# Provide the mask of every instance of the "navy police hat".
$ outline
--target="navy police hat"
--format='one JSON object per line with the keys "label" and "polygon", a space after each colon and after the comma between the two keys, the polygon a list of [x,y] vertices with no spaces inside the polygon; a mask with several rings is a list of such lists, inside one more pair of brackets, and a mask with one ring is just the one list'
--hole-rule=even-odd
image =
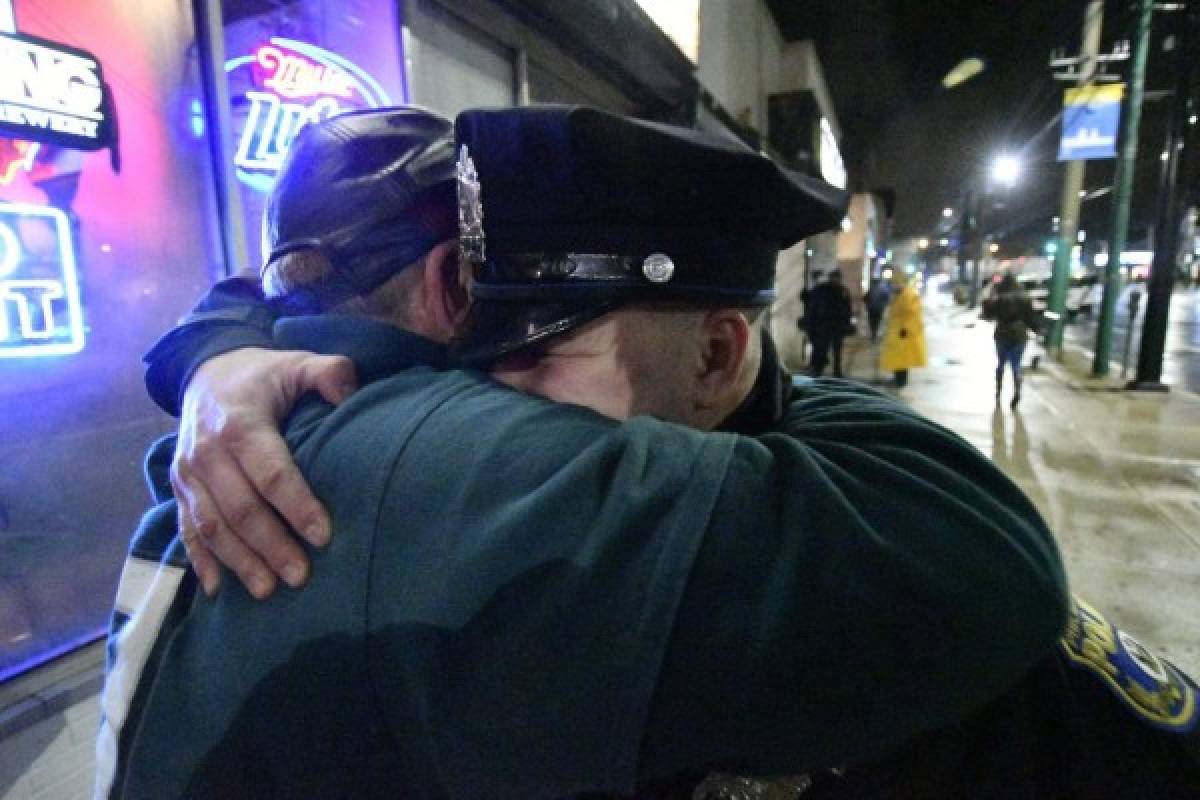
{"label": "navy police hat", "polygon": [[272,296],[268,268],[286,253],[317,249],[326,255],[334,272],[319,281],[299,287],[287,287],[286,301],[311,312],[327,309],[351,297],[369,293],[401,269],[423,257],[437,243],[456,236],[453,133],[451,121],[419,107],[396,107],[350,112],[303,128],[294,140],[268,199],[264,225],[269,254],[263,269],[268,294]]}
{"label": "navy police hat", "polygon": [[459,351],[466,360],[481,361],[567,331],[630,301],[679,302],[718,306],[765,306],[774,300],[775,264],[779,251],[812,234],[838,226],[845,214],[847,194],[819,180],[787,171],[764,156],[735,141],[690,129],[629,118],[586,107],[537,106],[520,108],[464,111],[457,119],[460,246],[464,256],[474,262],[473,307]]}

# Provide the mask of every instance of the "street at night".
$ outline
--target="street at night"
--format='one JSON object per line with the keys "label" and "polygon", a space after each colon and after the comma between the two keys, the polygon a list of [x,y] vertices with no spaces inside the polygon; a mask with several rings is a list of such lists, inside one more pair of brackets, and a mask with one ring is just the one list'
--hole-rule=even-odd
{"label": "street at night", "polygon": [[[1038,358],[1038,368],[1028,369],[1020,410],[1009,410],[1007,392],[998,403],[993,396],[992,370],[995,358],[991,324],[937,292],[925,298],[930,366],[914,371],[908,388],[893,390],[874,364],[878,350],[859,338],[848,343],[849,374],[882,387],[983,450],[1031,497],[1051,524],[1066,558],[1073,590],[1114,617],[1190,672],[1200,671],[1200,545],[1200,395],[1174,387],[1167,393],[1123,390],[1117,367],[1108,379],[1091,379],[1090,353],[1070,342],[1060,361],[1031,343],[1024,359],[1027,368]],[[1174,309],[1197,300],[1195,290],[1176,292]],[[1068,342],[1078,337],[1083,322],[1068,328]],[[1183,335],[1183,324],[1172,329]]]}
{"label": "street at night", "polygon": [[1200,0],[4,0],[0,3],[0,800],[415,797],[490,800],[1191,800],[1200,799]]}
{"label": "street at night", "polygon": [[[1172,294],[1163,363],[1163,382],[1173,388],[1200,394],[1200,288],[1179,288]],[[1122,289],[1117,303],[1113,329],[1114,333],[1110,374],[1120,375],[1125,358],[1127,337],[1132,336],[1129,340],[1127,370],[1129,377],[1135,376],[1141,339],[1141,323],[1145,314],[1145,284],[1132,284]],[[1088,357],[1094,357],[1096,329],[1096,313],[1081,316],[1066,328],[1065,340],[1085,352]],[[1130,327],[1130,299],[1135,293],[1140,294],[1138,316],[1134,325]]]}

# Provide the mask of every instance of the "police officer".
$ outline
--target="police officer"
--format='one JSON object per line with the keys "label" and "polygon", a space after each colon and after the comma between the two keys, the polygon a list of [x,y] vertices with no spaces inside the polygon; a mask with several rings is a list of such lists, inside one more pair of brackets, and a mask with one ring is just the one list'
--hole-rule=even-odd
{"label": "police officer", "polygon": [[[577,108],[467,112],[458,120],[460,233],[478,295],[464,339],[472,353],[515,358],[532,349],[540,374],[563,375],[581,362],[619,368],[633,390],[647,385],[629,362],[603,360],[633,342],[619,327],[640,313],[677,314],[702,356],[687,394],[653,398],[647,408],[716,415],[723,428],[763,436],[708,436],[642,417],[619,427],[587,411],[521,397],[471,373],[445,369],[445,348],[462,311],[439,212],[441,140],[420,112],[371,112],[324,122],[299,136],[271,202],[272,259],[266,282],[285,312],[266,343],[350,355],[368,386],[337,410],[310,401],[289,417],[288,436],[306,477],[329,505],[338,534],[316,560],[310,586],[257,607],[235,587],[208,601],[174,567],[181,554],[169,503],[146,516],[132,555],[164,558],[155,586],[176,582],[169,596],[114,616],[116,660],[104,698],[119,789],[171,797],[183,790],[272,794],[534,797],[695,783],[716,765],[773,773],[858,758],[913,732],[952,720],[1005,686],[1057,637],[1064,598],[1056,554],[1042,522],[1016,489],[965,443],[876,394],[835,383],[792,391],[751,318],[769,299],[778,248],[841,217],[823,186],[805,185],[747,149],[687,131]],[[193,358],[196,344],[233,319],[227,308],[168,339],[155,358]],[[382,248],[370,233],[408,225]],[[150,665],[139,681],[124,672],[132,662]]]}

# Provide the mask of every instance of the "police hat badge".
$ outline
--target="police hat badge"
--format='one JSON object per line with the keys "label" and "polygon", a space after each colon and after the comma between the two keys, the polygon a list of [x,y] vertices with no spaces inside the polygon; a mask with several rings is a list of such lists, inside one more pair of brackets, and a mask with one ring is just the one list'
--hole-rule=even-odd
{"label": "police hat badge", "polygon": [[482,263],[485,259],[485,236],[482,223],[483,215],[481,196],[481,187],[473,160],[471,158],[466,145],[460,147],[456,170],[456,181],[459,219],[459,246],[462,257],[474,263]]}
{"label": "police hat badge", "polygon": [[647,279],[653,283],[660,284],[670,281],[675,269],[674,263],[670,257],[662,253],[653,253],[645,258],[642,265],[643,273]]}

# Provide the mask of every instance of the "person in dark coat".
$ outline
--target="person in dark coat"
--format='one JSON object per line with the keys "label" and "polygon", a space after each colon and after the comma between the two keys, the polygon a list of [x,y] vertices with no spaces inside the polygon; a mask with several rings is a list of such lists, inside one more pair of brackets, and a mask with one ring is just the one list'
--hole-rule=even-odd
{"label": "person in dark coat", "polygon": [[1034,321],[1034,313],[1031,301],[1012,273],[1006,272],[991,294],[985,299],[982,309],[983,317],[996,323],[994,336],[997,358],[995,377],[995,393],[997,404],[1001,399],[1005,366],[1010,368],[1013,380],[1013,394],[1010,407],[1017,410],[1021,397],[1022,374],[1021,364],[1029,333]]}
{"label": "person in dark coat", "polygon": [[890,300],[890,296],[886,283],[882,280],[874,280],[864,299],[864,303],[867,313],[871,340],[874,344],[877,340],[879,330]]}
{"label": "person in dark coat", "polygon": [[843,377],[842,362],[843,339],[852,331],[853,308],[851,296],[843,284],[840,270],[833,269],[825,280],[810,291],[805,312],[806,325],[812,345],[812,354],[810,364],[810,376],[820,377],[829,363],[831,351],[834,377]]}

